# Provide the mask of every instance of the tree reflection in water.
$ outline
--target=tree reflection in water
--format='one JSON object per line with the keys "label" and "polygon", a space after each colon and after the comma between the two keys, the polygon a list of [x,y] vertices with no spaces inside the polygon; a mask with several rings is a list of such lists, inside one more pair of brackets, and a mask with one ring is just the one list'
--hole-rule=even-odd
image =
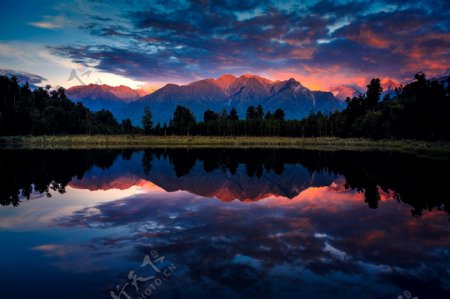
{"label": "tree reflection in water", "polygon": [[[425,210],[440,209],[450,214],[450,194],[444,174],[449,168],[450,162],[423,158],[405,154],[385,152],[317,151],[278,149],[197,149],[160,148],[139,150],[3,150],[0,159],[0,204],[18,206],[21,199],[27,199],[35,192],[51,197],[51,190],[61,193],[66,192],[66,186],[73,180],[83,181],[86,173],[94,167],[107,171],[114,165],[119,155],[124,159],[123,171],[132,171],[136,176],[159,182],[162,188],[185,189],[190,192],[188,185],[202,184],[201,180],[218,171],[224,175],[215,178],[222,181],[233,177],[240,183],[243,190],[252,189],[253,194],[263,194],[262,189],[273,190],[285,190],[276,195],[292,198],[300,192],[296,186],[308,187],[315,176],[322,176],[322,183],[327,184],[327,179],[342,176],[345,180],[345,187],[357,190],[364,194],[365,201],[370,208],[377,208],[380,200],[380,191],[392,191],[396,199],[412,206],[412,215],[419,218]],[[164,177],[162,170],[152,167],[156,161],[169,163],[174,175]],[[140,165],[131,165],[133,155],[142,155]],[[212,192],[202,192],[201,187],[194,190],[198,195],[209,196]],[[308,170],[309,176],[295,176],[296,171]],[[251,178],[252,185],[246,185],[246,180]],[[283,183],[296,185],[289,189]],[[261,198],[251,197],[245,199],[256,200]],[[241,168],[246,170],[237,173]],[[264,175],[269,177],[262,179]]]}

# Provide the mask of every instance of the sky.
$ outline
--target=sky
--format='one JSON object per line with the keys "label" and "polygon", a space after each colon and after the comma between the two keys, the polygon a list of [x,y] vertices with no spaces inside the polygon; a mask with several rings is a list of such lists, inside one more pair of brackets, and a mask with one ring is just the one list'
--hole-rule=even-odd
{"label": "sky", "polygon": [[424,71],[429,77],[447,75],[450,69],[450,1],[427,0],[407,1],[396,0],[376,1],[327,1],[255,0],[240,1],[224,0],[163,0],[145,1],[123,0],[84,0],[64,1],[1,0],[0,5],[0,16],[3,25],[0,31],[0,69],[37,75],[46,79],[36,84],[68,87],[91,83],[103,83],[116,86],[121,84],[150,91],[169,83],[183,84],[205,78],[215,78],[227,73],[238,75],[250,73],[276,80],[296,79],[312,90],[326,90],[337,85],[364,87],[372,77],[389,78],[395,81],[408,82],[417,71]]}

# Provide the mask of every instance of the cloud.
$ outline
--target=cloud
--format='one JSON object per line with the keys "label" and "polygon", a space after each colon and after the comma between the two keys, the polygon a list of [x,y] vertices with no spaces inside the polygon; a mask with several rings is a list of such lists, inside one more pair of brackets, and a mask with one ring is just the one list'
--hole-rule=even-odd
{"label": "cloud", "polygon": [[[442,73],[450,64],[450,28],[446,25],[449,21],[434,14],[428,14],[422,9],[410,8],[398,11],[382,12],[370,14],[343,27],[335,32],[336,40],[328,44],[322,46],[323,50],[327,55],[325,62],[330,63],[341,59],[355,70],[373,71],[404,80],[420,70],[434,74]],[[346,55],[351,54],[352,60]],[[315,60],[324,62],[321,58]],[[334,47],[334,51],[328,49]]]}
{"label": "cloud", "polygon": [[[445,273],[445,267],[432,253],[432,249],[444,246],[448,240],[446,236],[446,221],[434,212],[430,213],[426,223],[419,223],[409,215],[408,209],[392,199],[386,200],[376,213],[366,207],[361,198],[355,197],[352,191],[322,187],[311,191],[303,200],[271,199],[249,204],[237,202],[221,203],[213,199],[199,198],[185,192],[143,194],[94,206],[101,212],[93,215],[86,208],[59,219],[54,225],[66,227],[82,227],[86,229],[105,230],[103,236],[91,240],[84,248],[89,248],[91,264],[104,265],[113,260],[122,260],[118,256],[127,250],[128,256],[140,258],[148,253],[148,244],[166,256],[177,268],[177,279],[172,282],[171,292],[194,285],[198,294],[203,294],[201,290],[209,290],[218,286],[251,298],[255,291],[247,286],[258,286],[265,294],[269,294],[267,286],[281,285],[276,279],[290,280],[299,279],[298,283],[303,282],[302,293],[307,292],[307,285],[323,285],[328,295],[334,288],[332,281],[336,280],[337,288],[350,279],[371,292],[379,292],[387,286],[397,288],[400,284],[398,278],[409,276],[412,281],[420,281],[426,276],[440,287],[446,281],[439,278],[441,273]],[[290,292],[285,289],[280,289],[279,297]],[[379,288],[378,280],[383,280],[384,288]],[[426,262],[425,267],[416,261]],[[442,292],[442,288],[437,288],[436,292]],[[318,197],[322,203],[317,204]],[[73,259],[81,258],[72,255]]]}
{"label": "cloud", "polygon": [[80,43],[52,46],[52,51],[60,56],[67,57],[78,63],[95,67],[102,71],[109,72],[145,81],[154,80],[164,80],[187,81],[201,77],[216,77],[223,73],[237,73],[253,72],[259,74],[271,72],[277,73],[289,71],[304,77],[313,76],[316,69],[329,69],[331,75],[346,78],[364,76],[367,80],[374,76],[389,77],[399,80],[405,80],[421,69],[431,74],[442,73],[450,64],[450,29],[449,14],[445,3],[429,5],[421,1],[407,4],[397,1],[378,1],[374,2],[360,1],[319,1],[311,5],[303,5],[273,1],[246,1],[239,4],[224,1],[170,1],[164,5],[159,1],[137,7],[126,2],[121,3],[121,12],[104,18],[93,17],[79,28],[94,36],[103,38],[101,43]]}
{"label": "cloud", "polygon": [[122,45],[67,45],[52,48],[54,52],[61,56],[69,57],[75,61],[86,64],[95,63],[97,68],[106,71],[112,71],[141,79],[164,76],[168,78],[193,78],[197,76],[213,76],[225,72],[253,72],[287,62],[311,57],[315,40],[326,32],[327,20],[319,16],[301,16],[298,12],[269,8],[266,14],[256,14],[240,20],[238,14],[250,8],[246,6],[235,10],[230,10],[226,3],[216,6],[204,6],[192,1],[189,6],[174,11],[153,9],[127,13],[132,24],[108,24],[96,22],[85,24],[81,28],[89,31],[92,35],[111,38]]}
{"label": "cloud", "polygon": [[37,84],[40,84],[47,80],[47,79],[41,76],[21,71],[8,69],[0,69],[0,75],[8,76],[9,77],[16,76],[20,83],[24,83],[27,82],[29,83],[31,87],[36,87]]}
{"label": "cloud", "polygon": [[61,16],[45,16],[44,15],[43,20],[34,22],[29,22],[28,25],[44,29],[55,29],[62,28],[66,26],[70,23],[65,17]]}
{"label": "cloud", "polygon": [[370,7],[370,1],[352,1],[345,3],[341,3],[337,1],[323,0],[325,1],[319,1],[310,8],[310,12],[322,15],[332,15],[340,17],[349,16],[353,16],[359,14],[361,14]]}
{"label": "cloud", "polygon": [[30,22],[29,25],[37,27],[47,29],[51,29],[59,28],[63,27],[59,24],[49,22],[45,21],[41,21],[39,22]]}

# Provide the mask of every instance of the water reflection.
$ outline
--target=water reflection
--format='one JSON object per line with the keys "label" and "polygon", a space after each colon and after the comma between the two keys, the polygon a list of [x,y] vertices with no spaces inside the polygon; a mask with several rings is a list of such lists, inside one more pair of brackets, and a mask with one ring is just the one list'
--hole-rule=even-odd
{"label": "water reflection", "polygon": [[438,161],[391,153],[294,151],[290,150],[256,150],[152,149],[140,151],[3,151],[0,160],[1,187],[0,230],[1,253],[0,290],[7,298],[20,298],[45,293],[45,298],[107,298],[116,285],[126,283],[128,271],[139,267],[143,257],[153,248],[164,254],[178,269],[151,296],[155,298],[395,298],[407,289],[420,298],[447,298],[450,290],[450,241],[448,193],[443,175],[450,164],[445,161]]}
{"label": "water reflection", "polygon": [[99,189],[126,188],[135,184],[141,179],[149,180],[167,191],[185,190],[191,193],[206,197],[216,197],[224,201],[236,199],[244,201],[253,201],[273,196],[292,198],[309,187],[330,185],[336,178],[341,178],[345,188],[354,189],[364,194],[364,200],[370,208],[376,208],[383,192],[391,192],[396,199],[407,203],[413,207],[412,214],[418,217],[425,211],[435,208],[450,213],[450,192],[446,185],[447,178],[444,174],[448,171],[450,165],[449,161],[430,160],[409,155],[381,152],[329,152],[290,150],[180,149],[147,149],[142,151],[124,150],[31,151],[3,151],[0,160],[0,199],[2,205],[18,205],[21,198],[29,198],[33,191],[50,196],[50,189],[64,194],[67,185],[93,190]]}

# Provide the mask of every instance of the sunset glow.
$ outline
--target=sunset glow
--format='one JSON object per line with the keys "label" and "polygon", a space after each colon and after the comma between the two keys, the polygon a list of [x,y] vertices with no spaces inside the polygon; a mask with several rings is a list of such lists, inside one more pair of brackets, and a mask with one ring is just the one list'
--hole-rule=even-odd
{"label": "sunset glow", "polygon": [[68,80],[71,71],[76,70],[80,75],[90,72],[81,78],[84,83],[103,83],[116,86],[121,84],[136,88],[143,88],[148,94],[169,82],[182,84],[205,78],[216,78],[225,73],[237,74],[254,73],[275,80],[285,80],[293,77],[312,90],[327,90],[336,85],[348,85],[364,87],[372,77],[388,78],[407,83],[417,71],[423,71],[433,77],[448,74],[450,62],[449,1],[435,1],[432,5],[427,1],[404,2],[394,1],[340,1],[280,2],[276,0],[235,2],[231,1],[167,1],[163,4],[158,1],[61,1],[56,4],[51,1],[22,1],[20,5],[15,1],[3,1],[0,16],[9,29],[0,32],[0,68],[38,75],[46,79],[39,83],[69,87],[81,84],[76,80]]}

